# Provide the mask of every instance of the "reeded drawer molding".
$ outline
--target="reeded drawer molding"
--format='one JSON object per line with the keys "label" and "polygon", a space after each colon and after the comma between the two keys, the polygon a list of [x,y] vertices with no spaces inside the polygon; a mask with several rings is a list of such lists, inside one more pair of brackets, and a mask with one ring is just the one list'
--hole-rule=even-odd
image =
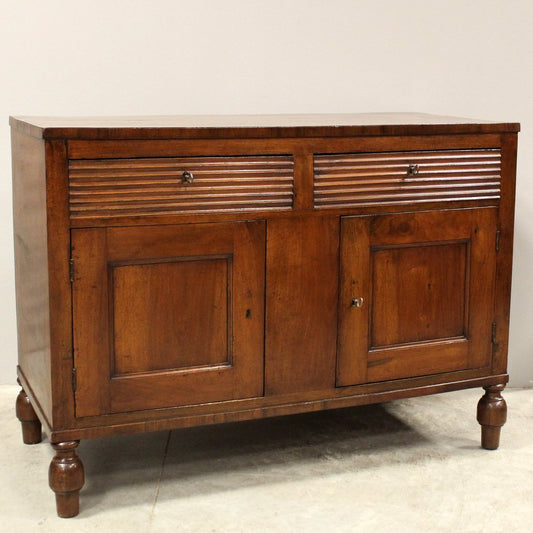
{"label": "reeded drawer molding", "polygon": [[[274,156],[199,157],[86,160],[70,160],[69,165],[69,199],[70,215],[72,219],[163,214],[172,214],[182,212],[195,213],[291,209],[293,202],[294,187],[293,168],[293,157],[284,155]],[[191,173],[193,177],[191,184],[183,179],[183,172]]]}
{"label": "reeded drawer molding", "polygon": [[314,155],[314,207],[319,208],[347,207],[378,204],[392,204],[434,201],[500,199],[501,171],[501,151],[497,149],[455,150],[369,153],[331,154]]}

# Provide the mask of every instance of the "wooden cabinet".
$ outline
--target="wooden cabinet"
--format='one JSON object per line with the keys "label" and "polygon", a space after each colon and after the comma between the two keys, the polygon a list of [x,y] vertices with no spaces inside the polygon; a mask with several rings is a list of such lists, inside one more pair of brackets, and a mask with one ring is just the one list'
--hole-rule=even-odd
{"label": "wooden cabinet", "polygon": [[512,247],[517,124],[481,122],[419,114],[231,117],[169,117],[125,119],[12,118],[14,214],[19,352],[17,410],[26,443],[40,442],[42,425],[57,452],[50,466],[50,486],[55,491],[59,516],[76,516],[84,480],[83,465],[76,452],[79,440],[121,433],[167,429],[358,405],[479,386],[486,388],[477,408],[484,448],[496,449],[507,412],[501,392],[508,378],[506,371]]}

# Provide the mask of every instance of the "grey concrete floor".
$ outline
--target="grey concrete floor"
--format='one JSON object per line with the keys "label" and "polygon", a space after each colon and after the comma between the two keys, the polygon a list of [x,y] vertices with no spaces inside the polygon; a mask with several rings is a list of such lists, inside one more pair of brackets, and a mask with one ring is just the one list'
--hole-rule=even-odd
{"label": "grey concrete floor", "polygon": [[81,496],[81,515],[72,519],[57,519],[53,497],[47,485],[47,471],[52,452],[46,437],[40,445],[28,446],[22,444],[19,424],[13,410],[18,387],[0,386],[0,422],[4,438],[0,453],[0,531],[101,532],[331,532],[533,532],[533,390],[509,389],[504,394],[509,408],[508,421],[503,430],[500,450],[485,451],[479,447],[479,427],[475,419],[475,406],[482,392],[478,389],[398,401],[379,405],[225,425],[82,441],[78,450],[86,468],[86,483]]}

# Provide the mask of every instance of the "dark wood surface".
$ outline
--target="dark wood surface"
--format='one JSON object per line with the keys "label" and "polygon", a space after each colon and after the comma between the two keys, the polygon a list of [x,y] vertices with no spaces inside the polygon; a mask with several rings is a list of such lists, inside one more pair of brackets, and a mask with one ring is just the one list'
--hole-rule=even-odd
{"label": "dark wood surface", "polygon": [[505,423],[507,418],[507,405],[501,394],[505,386],[504,384],[484,386],[485,393],[479,401],[477,409],[477,419],[481,426],[482,432],[481,444],[484,449],[493,450],[499,448],[501,428]]}
{"label": "dark wood surface", "polygon": [[265,394],[270,395],[333,388],[335,367],[337,279],[338,275],[338,219],[334,217],[302,218],[286,218],[269,222],[267,234],[267,274],[265,366]]}
{"label": "dark wood surface", "polygon": [[18,340],[18,362],[20,370],[31,384],[31,389],[26,385],[25,393],[32,395],[35,406],[50,425],[53,417],[50,306],[47,233],[46,175],[45,142],[24,135],[15,129],[12,136],[13,202],[16,296]]}
{"label": "dark wood surface", "polygon": [[395,387],[391,389],[390,382],[384,382],[353,387],[343,387],[309,392],[270,396],[265,397],[180,407],[169,409],[142,411],[97,417],[84,418],[77,428],[53,431],[51,438],[55,441],[68,440],[74,438],[85,439],[124,434],[152,431],[157,431],[242,421],[357,406],[391,401],[397,399],[408,398],[478,387],[508,383],[508,374],[488,375],[486,370],[471,370],[395,381]]}
{"label": "dark wood surface", "polygon": [[387,205],[410,202],[411,204],[429,200],[468,199],[481,199],[500,198],[501,154],[499,150],[453,150],[455,151],[395,152],[390,153],[384,152],[357,154],[335,154],[319,155],[315,157],[315,206],[320,208],[349,207],[372,205]]}
{"label": "dark wood surface", "polygon": [[23,442],[26,444],[36,444],[42,441],[42,426],[29,398],[23,388],[22,388],[17,397],[16,402],[16,415],[22,426],[22,432]]}
{"label": "dark wood surface", "polygon": [[510,304],[511,296],[511,280],[513,249],[514,227],[515,183],[517,148],[517,135],[502,135],[502,142],[503,153],[502,160],[502,185],[498,224],[499,232],[495,290],[495,302],[494,321],[496,325],[494,339],[494,351],[492,363],[492,373],[505,372],[507,367],[507,357],[509,337]]}
{"label": "dark wood surface", "polygon": [[[20,394],[16,404],[25,442],[37,441],[41,421],[57,452],[51,466],[51,486],[56,492],[59,515],[72,516],[78,512],[78,494],[83,482],[83,467],[75,452],[78,439],[131,432],[159,430],[366,404],[478,386],[487,387],[478,409],[484,448],[496,448],[506,412],[501,393],[506,377],[516,157],[516,124],[402,113],[396,114],[68,119],[62,118],[12,118],[19,361]],[[184,170],[194,174],[193,183],[183,182]]]}
{"label": "dark wood surface", "polygon": [[76,414],[80,417],[259,396],[263,394],[264,276],[265,230],[262,222],[218,224],[76,230],[73,234],[73,256],[75,267],[73,290],[74,350],[78,381],[76,396]]}
{"label": "dark wood surface", "polygon": [[144,262],[119,264],[112,267],[110,286],[113,296],[112,321],[114,330],[112,351],[114,364],[111,370],[112,376],[117,377],[146,372],[155,372],[167,369],[182,371],[201,367],[231,366],[233,357],[233,284],[233,264],[231,254],[223,256],[209,255],[171,261],[151,258],[149,264]]}
{"label": "dark wood surface", "polygon": [[192,115],[145,117],[10,117],[10,125],[30,135],[47,139],[93,139],[198,138],[237,138],[296,137],[415,134],[464,133],[517,132],[520,126],[515,123],[489,122],[466,118],[452,117],[420,113],[362,113],[355,114],[251,115]]}
{"label": "dark wood surface", "polygon": [[[227,157],[206,157],[78,160],[69,162],[69,194],[70,214],[72,219],[86,219],[87,224],[94,218],[190,212],[196,213],[265,211],[291,208],[293,203],[293,162],[291,156],[251,156]],[[183,178],[184,172],[189,177],[190,183]]]}
{"label": "dark wood surface", "polygon": [[68,213],[68,166],[66,142],[58,140],[46,142],[46,200],[47,240],[46,245],[48,257],[48,284],[50,323],[50,359],[52,383],[53,418],[51,422],[54,427],[61,427],[74,418],[73,376],[72,319],[72,299],[69,262],[71,255],[69,218]]}
{"label": "dark wood surface", "polygon": [[55,453],[49,467],[49,486],[54,491],[56,498],[57,512],[59,517],[68,518],[75,516],[79,513],[79,493],[85,482],[85,477],[83,464],[76,453],[79,441],[70,441],[51,443]]}
{"label": "dark wood surface", "polygon": [[[366,217],[347,217],[342,219],[340,307],[337,384],[346,385],[463,369],[489,366],[492,354],[491,333],[492,308],[494,304],[493,284],[495,259],[496,213],[494,209],[439,211]],[[353,298],[363,298],[362,307],[352,305]]]}
{"label": "dark wood surface", "polygon": [[451,132],[429,133],[422,132],[410,135],[399,133],[388,136],[352,135],[336,137],[321,135],[315,137],[225,138],[214,137],[206,139],[154,139],[147,136],[141,139],[129,140],[67,140],[70,160],[140,157],[179,157],[204,156],[208,154],[221,156],[271,154],[292,154],[303,157],[316,154],[366,152],[407,151],[427,150],[433,151],[437,145],[442,150],[498,149],[501,145],[501,134],[497,132],[482,134],[452,134]]}

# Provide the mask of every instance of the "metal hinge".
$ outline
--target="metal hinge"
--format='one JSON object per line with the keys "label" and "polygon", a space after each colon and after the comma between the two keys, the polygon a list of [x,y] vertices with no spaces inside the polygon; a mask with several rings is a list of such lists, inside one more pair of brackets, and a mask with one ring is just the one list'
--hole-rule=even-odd
{"label": "metal hinge", "polygon": [[492,332],[491,341],[493,345],[496,345],[496,326],[497,328],[496,322],[493,322],[492,325]]}
{"label": "metal hinge", "polygon": [[500,250],[500,237],[501,231],[499,230],[497,230],[496,235],[496,241],[495,245],[496,249],[496,252],[499,252]]}
{"label": "metal hinge", "polygon": [[77,369],[74,367],[72,370],[72,386],[73,392],[76,392],[77,388]]}
{"label": "metal hinge", "polygon": [[70,281],[71,283],[74,282],[74,261],[71,257],[69,260],[69,271]]}

